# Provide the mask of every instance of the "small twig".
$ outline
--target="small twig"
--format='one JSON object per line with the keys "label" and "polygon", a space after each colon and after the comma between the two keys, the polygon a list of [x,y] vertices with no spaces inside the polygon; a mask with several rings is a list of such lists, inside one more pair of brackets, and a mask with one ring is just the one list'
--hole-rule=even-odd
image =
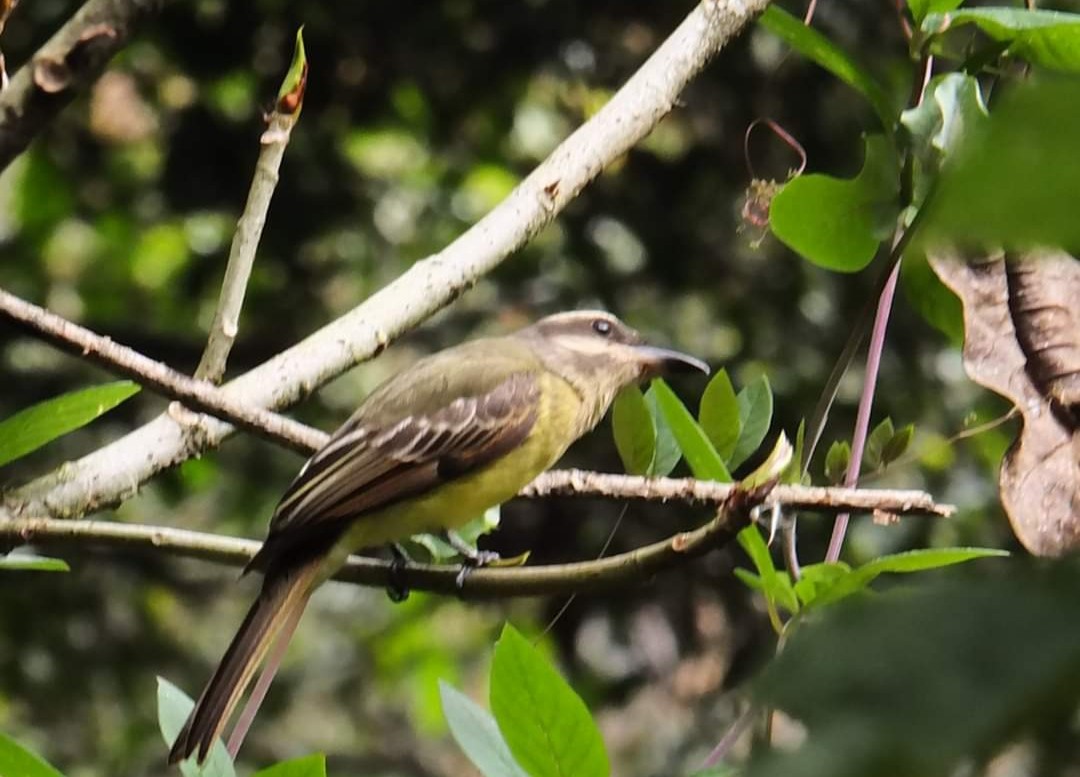
{"label": "small twig", "polygon": [[12,77],[7,88],[0,92],[0,171],[27,148],[36,135],[74,98],[78,91],[96,79],[112,56],[123,48],[142,23],[159,12],[168,0],[89,0]]}
{"label": "small twig", "polygon": [[[239,219],[231,246],[218,304],[203,355],[194,374],[194,378],[219,383],[225,372],[226,363],[238,331],[240,314],[257,249],[266,220],[267,213],[279,178],[279,169],[293,129],[300,115],[306,82],[307,62],[303,59],[303,72],[294,90],[288,94],[289,100],[279,99],[267,120],[267,128],[260,138],[261,149],[243,212]],[[302,42],[298,35],[298,53],[303,57]]]}
{"label": "small twig", "polygon": [[[188,377],[144,356],[6,292],[0,289],[0,313],[64,349],[77,352],[115,372],[130,377],[170,398],[178,399],[198,410],[209,413],[304,455],[309,455],[323,445],[329,437],[326,433],[270,411],[243,405],[231,399],[226,390]],[[715,504],[722,502],[731,492],[733,485],[692,480],[652,479],[575,470],[547,472],[522,492],[522,496],[587,495],[659,501],[675,500]],[[778,485],[770,499],[793,509],[808,509],[823,512],[884,510],[898,514],[948,515],[950,508],[935,504],[930,494],[911,491],[861,491]]]}
{"label": "small twig", "polygon": [[205,381],[193,379],[139,353],[0,289],[0,315],[47,341],[111,371],[130,378],[167,397],[183,401],[188,407],[216,416],[260,436],[307,455],[325,443],[327,435],[276,413],[235,401],[224,391]]}
{"label": "small twig", "polygon": [[[549,471],[525,488],[519,495],[527,497],[570,496],[598,496],[607,498],[665,502],[670,501],[707,505],[721,505],[738,489],[737,485],[690,479],[648,478],[569,469]],[[931,495],[924,492],[907,490],[878,490],[818,487],[795,485],[776,485],[760,503],[766,507],[777,503],[788,509],[827,513],[850,512],[873,512],[876,508],[899,515],[921,515],[947,517],[955,511],[954,506],[935,503]]]}

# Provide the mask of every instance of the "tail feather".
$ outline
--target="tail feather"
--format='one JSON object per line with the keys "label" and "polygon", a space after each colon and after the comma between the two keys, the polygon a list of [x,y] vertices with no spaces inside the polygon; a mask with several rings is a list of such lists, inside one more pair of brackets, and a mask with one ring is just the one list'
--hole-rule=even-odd
{"label": "tail feather", "polygon": [[177,763],[197,752],[197,759],[201,764],[206,758],[212,744],[222,731],[284,624],[304,608],[311,593],[318,564],[309,562],[305,566],[282,573],[268,573],[259,595],[249,610],[216,670],[203,691],[171,748],[168,760],[170,764]]}

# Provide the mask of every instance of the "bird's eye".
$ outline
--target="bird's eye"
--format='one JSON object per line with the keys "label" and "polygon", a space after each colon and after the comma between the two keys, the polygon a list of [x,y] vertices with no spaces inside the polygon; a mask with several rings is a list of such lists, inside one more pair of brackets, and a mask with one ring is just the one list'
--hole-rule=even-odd
{"label": "bird's eye", "polygon": [[597,319],[592,322],[592,329],[598,334],[605,337],[609,336],[613,330],[610,321],[603,319]]}

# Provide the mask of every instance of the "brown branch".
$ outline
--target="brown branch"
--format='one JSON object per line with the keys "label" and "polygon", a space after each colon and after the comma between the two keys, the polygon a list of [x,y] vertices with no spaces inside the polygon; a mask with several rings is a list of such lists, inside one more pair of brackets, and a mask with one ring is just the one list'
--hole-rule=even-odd
{"label": "brown branch", "polygon": [[[596,496],[618,499],[722,505],[739,489],[738,485],[692,479],[648,478],[570,469],[549,471],[525,488],[520,495],[526,497],[571,496]],[[956,511],[954,506],[935,503],[931,495],[921,491],[816,487],[796,485],[776,485],[762,502],[764,506],[779,504],[788,509],[827,513],[836,513],[845,511],[947,517]]]}
{"label": "brown branch", "polygon": [[40,338],[120,375],[134,379],[142,385],[167,397],[183,401],[190,408],[214,415],[264,438],[283,445],[304,454],[309,454],[326,442],[327,434],[270,411],[235,401],[211,383],[191,378],[139,353],[0,289],[0,315]]}
{"label": "brown branch", "polygon": [[[224,391],[204,381],[192,379],[138,353],[0,289],[0,314],[61,348],[76,353],[116,373],[131,378],[169,398],[180,400],[189,406],[215,416],[305,455],[310,455],[329,439],[326,433],[270,411],[237,403]],[[647,478],[574,470],[545,472],[521,493],[525,497],[566,496],[595,496],[622,499],[720,504],[728,498],[735,486],[691,479]],[[776,486],[766,503],[778,503],[791,509],[831,513],[846,511],[947,516],[954,510],[951,506],[935,504],[932,496],[923,492],[900,490],[866,490],[796,486]]]}
{"label": "brown branch", "polygon": [[[566,594],[586,590],[593,592],[642,582],[655,574],[727,543],[749,520],[749,507],[736,499],[741,505],[718,512],[718,516],[700,528],[675,535],[629,552],[597,560],[564,564],[526,567],[473,569],[461,591],[455,585],[460,566],[410,563],[404,566],[404,581],[410,589],[480,598]],[[0,541],[48,547],[97,547],[150,551],[175,557],[194,558],[232,566],[245,566],[262,544],[256,541],[159,526],[139,525],[114,522],[41,518],[0,519]],[[383,561],[352,555],[333,580],[385,588],[391,584],[391,564]]]}
{"label": "brown branch", "polygon": [[[238,221],[231,246],[218,303],[203,355],[194,374],[194,378],[218,383],[225,373],[226,363],[238,332],[239,318],[252,268],[270,204],[279,178],[279,169],[293,129],[300,115],[307,77],[307,65],[304,59],[302,75],[288,96],[290,100],[278,100],[267,120],[267,128],[260,138],[260,152],[244,209]],[[297,51],[302,53],[302,39],[297,35]]]}
{"label": "brown branch", "polygon": [[123,48],[142,23],[159,12],[168,0],[89,0],[12,77],[7,88],[0,92],[0,170],[4,169],[25,150],[34,138],[78,92],[96,79],[113,55]]}

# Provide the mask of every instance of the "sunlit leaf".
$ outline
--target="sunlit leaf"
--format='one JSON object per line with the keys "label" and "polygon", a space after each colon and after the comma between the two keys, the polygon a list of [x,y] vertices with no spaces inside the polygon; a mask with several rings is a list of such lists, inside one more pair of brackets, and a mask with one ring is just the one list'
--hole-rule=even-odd
{"label": "sunlit leaf", "polygon": [[1008,53],[1045,68],[1071,73],[1080,72],[1080,15],[1056,11],[1006,7],[965,8],[948,14],[935,13],[927,16],[921,26],[925,34],[934,35],[947,30],[951,31],[968,24],[977,25],[981,31],[994,40],[1008,44]]}
{"label": "sunlit leaf", "polygon": [[873,258],[882,239],[888,235],[897,214],[898,169],[895,153],[882,135],[871,135],[866,137],[864,165],[854,179],[841,179],[822,174],[803,174],[789,181],[772,200],[769,220],[772,231],[782,242],[809,261],[824,268],[841,272],[855,272],[864,268]]}
{"label": "sunlit leaf", "polygon": [[0,777],[63,777],[62,774],[33,752],[0,731]]}
{"label": "sunlit leaf", "polygon": [[610,765],[600,733],[587,708],[580,698],[559,674],[521,634],[507,623],[496,645],[490,680],[490,706],[500,731],[516,761],[532,777],[610,777]]}
{"label": "sunlit leaf", "polygon": [[44,557],[29,553],[14,552],[7,555],[0,556],[0,571],[52,571],[67,572],[71,570],[68,565],[63,559]]}
{"label": "sunlit leaf", "polygon": [[652,389],[655,393],[657,403],[675,438],[694,476],[699,479],[721,482],[731,482],[732,478],[724,463],[699,425],[682,402],[662,379],[653,380]]}
{"label": "sunlit leaf", "polygon": [[921,23],[924,18],[930,13],[941,13],[950,11],[960,6],[964,0],[907,0],[908,6],[916,23]]}
{"label": "sunlit leaf", "polygon": [[878,469],[883,465],[882,452],[885,446],[896,433],[891,418],[886,418],[877,425],[869,434],[865,445],[864,460],[870,469]]}
{"label": "sunlit leaf", "polygon": [[851,451],[850,443],[843,441],[834,441],[826,454],[824,473],[826,481],[835,485],[844,481],[850,463]]}
{"label": "sunlit leaf", "polygon": [[326,777],[326,771],[325,756],[321,754],[313,754],[278,763],[257,772],[251,777]]}
{"label": "sunlit leaf", "polygon": [[139,391],[141,387],[130,381],[119,381],[72,392],[38,403],[11,416],[0,423],[0,465],[13,461],[41,447],[59,437],[80,428],[121,403]]}
{"label": "sunlit leaf", "polygon": [[793,461],[793,449],[785,434],[781,433],[768,457],[751,473],[741,480],[741,484],[743,488],[751,489],[765,484],[771,481],[778,482]]}
{"label": "sunlit leaf", "polygon": [[863,590],[880,575],[886,573],[911,573],[940,568],[983,558],[1008,556],[1008,551],[982,548],[933,548],[914,550],[880,557],[833,579],[825,586],[820,586],[813,604],[820,605],[832,603]]}

